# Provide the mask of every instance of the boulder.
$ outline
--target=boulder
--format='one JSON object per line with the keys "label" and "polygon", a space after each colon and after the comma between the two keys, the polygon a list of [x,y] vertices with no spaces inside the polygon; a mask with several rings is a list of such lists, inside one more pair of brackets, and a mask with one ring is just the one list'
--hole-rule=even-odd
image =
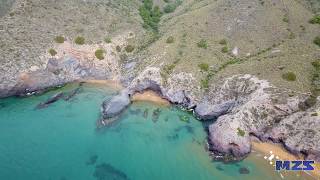
{"label": "boulder", "polygon": [[113,118],[114,117],[118,115],[129,106],[130,102],[130,98],[127,90],[122,90],[119,94],[110,99],[104,101],[102,105],[102,113],[103,119]]}

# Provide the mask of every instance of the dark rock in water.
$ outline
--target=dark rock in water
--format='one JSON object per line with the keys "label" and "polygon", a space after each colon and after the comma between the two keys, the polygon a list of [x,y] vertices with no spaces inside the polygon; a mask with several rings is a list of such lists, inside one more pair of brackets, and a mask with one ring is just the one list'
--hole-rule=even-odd
{"label": "dark rock in water", "polygon": [[189,133],[193,134],[194,132],[194,131],[193,127],[186,125],[187,126],[182,126],[174,129],[174,131],[178,133],[179,132],[182,130],[185,130]]}
{"label": "dark rock in water", "polygon": [[141,110],[139,109],[135,109],[137,110],[130,109],[129,111],[131,115],[137,115],[138,116],[141,112]]}
{"label": "dark rock in water", "polygon": [[177,133],[173,135],[168,135],[167,138],[169,140],[176,140],[180,137],[179,136]]}
{"label": "dark rock in water", "polygon": [[127,91],[125,90],[123,90],[117,95],[112,98],[107,100],[103,102],[102,109],[102,114],[104,119],[106,119],[114,117],[118,115],[128,107],[130,103],[131,102]]}
{"label": "dark rock in water", "polygon": [[96,166],[93,175],[97,180],[124,180],[128,179],[127,175],[123,172],[117,169],[111,165],[109,164],[103,163],[101,164]]}
{"label": "dark rock in water", "polygon": [[98,156],[96,155],[92,155],[89,159],[88,161],[87,159],[86,165],[94,165],[96,162],[98,158]]}
{"label": "dark rock in water", "polygon": [[0,103],[0,109],[3,108],[7,107],[6,106],[4,103]]}
{"label": "dark rock in water", "polygon": [[239,169],[239,173],[242,174],[249,174],[250,173],[249,169],[245,168],[246,167],[242,167]]}
{"label": "dark rock in water", "polygon": [[190,122],[189,117],[185,115],[179,115],[180,122],[181,121],[188,123]]}
{"label": "dark rock in water", "polygon": [[79,87],[73,90],[69,93],[66,95],[65,95],[63,99],[66,101],[68,101],[72,98],[77,94],[80,92],[81,88]]}
{"label": "dark rock in water", "polygon": [[163,120],[166,122],[168,122],[169,121],[169,117],[167,117]]}
{"label": "dark rock in water", "polygon": [[145,108],[143,116],[146,120],[148,117],[148,111],[150,110],[146,109]]}
{"label": "dark rock in water", "polygon": [[153,122],[157,122],[159,118],[161,111],[158,107],[157,109],[153,111],[152,118],[152,120]]}
{"label": "dark rock in water", "polygon": [[222,165],[218,165],[217,164],[216,169],[220,171],[224,171],[224,169],[220,166]]}
{"label": "dark rock in water", "polygon": [[40,109],[48,107],[49,105],[57,101],[62,98],[64,94],[61,92],[59,93],[58,93],[54,95],[48,99],[44,102],[41,103],[37,105],[36,109]]}

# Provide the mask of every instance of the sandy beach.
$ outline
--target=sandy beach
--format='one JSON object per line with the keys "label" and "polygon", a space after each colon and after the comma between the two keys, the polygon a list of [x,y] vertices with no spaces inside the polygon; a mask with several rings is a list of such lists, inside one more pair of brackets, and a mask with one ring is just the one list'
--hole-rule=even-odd
{"label": "sandy beach", "polygon": [[94,85],[103,86],[107,86],[113,88],[117,90],[119,90],[123,89],[123,87],[120,82],[112,80],[82,80],[84,81],[80,81],[78,82],[83,82]]}
{"label": "sandy beach", "polygon": [[138,101],[147,101],[155,103],[160,105],[169,106],[170,104],[170,102],[165,99],[164,99],[161,97],[156,93],[152,91],[148,90],[141,93],[137,93],[133,95],[132,100],[133,102]]}
{"label": "sandy beach", "polygon": [[[252,149],[261,153],[265,156],[269,157],[268,158],[273,154],[275,158],[272,160],[275,160],[277,156],[280,160],[303,160],[303,157],[301,156],[296,156],[290,153],[279,144],[277,144],[269,142],[264,142],[252,141]],[[314,171],[306,172],[304,172],[308,174],[316,179],[320,179],[320,164],[318,161],[315,166],[315,170]]]}

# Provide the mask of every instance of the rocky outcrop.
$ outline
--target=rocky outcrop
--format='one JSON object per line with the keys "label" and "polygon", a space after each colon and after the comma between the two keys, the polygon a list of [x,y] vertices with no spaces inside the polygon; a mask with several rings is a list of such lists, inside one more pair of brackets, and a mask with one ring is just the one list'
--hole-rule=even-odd
{"label": "rocky outcrop", "polygon": [[104,101],[102,105],[102,117],[104,118],[101,120],[107,122],[107,120],[114,117],[118,115],[124,110],[127,108],[131,101],[127,90],[122,90],[119,94],[110,99]]}
{"label": "rocky outcrop", "polygon": [[0,89],[0,97],[4,97],[14,95],[24,96],[42,92],[49,88],[64,85],[64,84],[78,80],[89,79],[106,79],[112,77],[111,73],[108,69],[103,66],[99,66],[86,60],[80,60],[71,56],[67,56],[59,59],[53,58],[48,60],[47,64],[45,69],[39,69],[26,73],[21,73],[19,74],[17,82],[15,86],[9,89]]}
{"label": "rocky outcrop", "polygon": [[61,92],[59,93],[58,93],[54,95],[45,101],[45,102],[38,104],[36,108],[38,109],[42,109],[47,107],[51,104],[57,101],[63,97],[64,95],[65,94]]}
{"label": "rocky outcrop", "polygon": [[[115,99],[107,103],[108,107],[112,104],[119,102],[120,106],[114,108],[114,112],[104,117],[111,118],[118,115],[129,103],[129,95],[149,89],[157,92],[165,99],[189,109],[194,109],[195,115],[202,120],[217,120],[208,129],[208,139],[209,149],[215,157],[219,157],[223,159],[233,157],[234,160],[243,159],[251,150],[251,137],[256,135],[261,141],[271,140],[282,143],[293,153],[303,153],[310,157],[319,157],[318,149],[320,145],[319,136],[320,121],[319,114],[311,113],[317,111],[318,105],[311,106],[309,102],[311,96],[308,94],[299,94],[289,90],[276,88],[266,81],[257,78],[251,75],[238,75],[226,79],[212,88],[202,96],[197,95],[197,87],[192,76],[186,73],[171,74],[165,82],[161,76],[160,69],[152,67],[145,70],[133,80],[127,88],[127,95],[116,96]],[[124,104],[120,101],[120,97],[124,97]]]}
{"label": "rocky outcrop", "polygon": [[[250,136],[253,135],[263,141],[270,140],[283,143],[292,153],[305,153],[309,156],[318,151],[320,143],[318,136],[320,135],[315,133],[320,126],[320,120],[319,116],[310,117],[311,112],[315,111],[316,106],[310,107],[305,107],[310,110],[304,111],[301,107],[305,106],[305,102],[309,100],[310,96],[306,94],[296,94],[284,89],[279,89],[271,86],[268,82],[260,80],[249,75],[243,76],[235,76],[227,79],[220,89],[210,94],[217,99],[215,100],[218,104],[212,103],[212,107],[219,105],[220,101],[230,100],[234,100],[236,105],[226,114],[218,117],[215,123],[209,126],[209,135],[208,142],[210,146],[210,150],[215,154],[222,155],[233,155],[236,159],[240,159],[246,156],[251,150]],[[309,137],[302,138],[305,134]],[[305,141],[300,140],[305,139]]]}

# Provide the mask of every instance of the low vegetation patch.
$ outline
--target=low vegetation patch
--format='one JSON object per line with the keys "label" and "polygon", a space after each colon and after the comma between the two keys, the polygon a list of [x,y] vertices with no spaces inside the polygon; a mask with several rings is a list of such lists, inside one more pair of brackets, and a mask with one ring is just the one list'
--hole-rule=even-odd
{"label": "low vegetation patch", "polygon": [[51,56],[55,56],[57,54],[56,50],[55,50],[51,48],[51,49],[48,50],[48,51]]}
{"label": "low vegetation patch", "polygon": [[295,81],[296,80],[296,76],[295,73],[291,72],[286,72],[288,73],[284,73],[282,76],[282,78],[288,81]]}
{"label": "low vegetation patch", "polygon": [[144,0],[143,3],[143,4],[139,9],[139,13],[144,22],[143,27],[147,29],[151,29],[157,32],[158,30],[158,25],[160,21],[161,15],[162,17],[162,13],[160,10],[159,6],[157,6],[153,7],[153,0]]}
{"label": "low vegetation patch", "polygon": [[198,67],[202,70],[200,71],[208,71],[209,69],[209,65],[206,63],[201,63],[199,65],[198,63]]}
{"label": "low vegetation patch", "polygon": [[207,78],[201,79],[200,84],[201,88],[207,90],[209,87],[209,78],[205,77]]}
{"label": "low vegetation patch", "polygon": [[173,36],[169,36],[166,41],[166,43],[173,43],[174,41],[174,37]]}
{"label": "low vegetation patch", "polygon": [[223,46],[225,47],[222,47],[221,52],[224,53],[228,53],[228,51],[229,51],[227,46]]}
{"label": "low vegetation patch", "polygon": [[56,36],[54,40],[56,43],[64,43],[65,39],[63,36]]}
{"label": "low vegetation patch", "polygon": [[102,60],[104,59],[104,55],[105,51],[103,49],[99,49],[95,51],[95,55],[97,59]]}
{"label": "low vegetation patch", "polygon": [[227,44],[227,40],[225,39],[223,39],[219,41],[219,44],[224,45],[226,45]]}
{"label": "low vegetation patch", "polygon": [[177,0],[174,2],[172,2],[164,6],[163,11],[166,13],[171,13],[175,11],[176,9],[182,2],[181,0]]}
{"label": "low vegetation patch", "polygon": [[320,15],[316,15],[311,19],[308,21],[312,24],[320,24]]}
{"label": "low vegetation patch", "polygon": [[200,48],[207,49],[208,47],[207,41],[203,39],[201,39],[197,44],[198,47]]}
{"label": "low vegetation patch", "polygon": [[85,38],[83,37],[80,36],[76,37],[76,38],[74,42],[79,45],[83,45],[85,42]]}
{"label": "low vegetation patch", "polygon": [[320,47],[320,36],[317,36],[314,40],[313,42]]}
{"label": "low vegetation patch", "polygon": [[237,132],[238,136],[244,137],[245,135],[245,131],[239,128],[237,128]]}
{"label": "low vegetation patch", "polygon": [[118,46],[116,46],[116,50],[117,52],[121,52],[121,48],[118,44]]}
{"label": "low vegetation patch", "polygon": [[103,40],[107,43],[111,43],[112,42],[110,37],[107,37]]}
{"label": "low vegetation patch", "polygon": [[125,48],[126,52],[130,53],[134,51],[135,47],[132,45],[127,45]]}

